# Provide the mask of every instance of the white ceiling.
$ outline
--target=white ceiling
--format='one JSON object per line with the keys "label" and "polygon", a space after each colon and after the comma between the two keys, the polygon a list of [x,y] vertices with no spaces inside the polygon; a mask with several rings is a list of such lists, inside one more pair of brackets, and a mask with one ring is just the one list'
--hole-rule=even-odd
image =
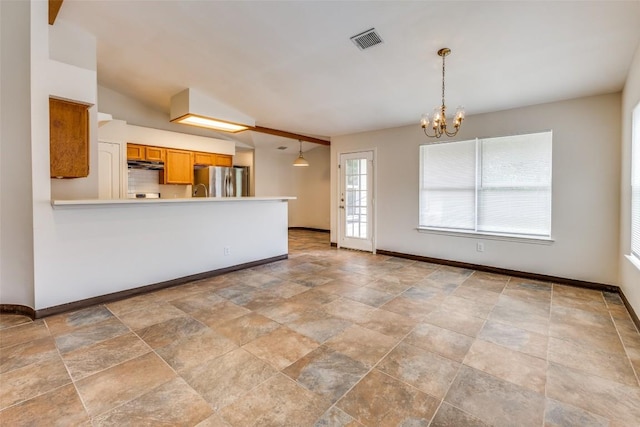
{"label": "white ceiling", "polygon": [[[446,46],[453,50],[447,60],[446,101],[451,110],[461,103],[469,115],[622,90],[633,54],[640,41],[640,1],[600,1],[590,2],[546,1],[513,2],[499,1],[183,1],[87,1],[65,0],[57,19],[69,21],[95,35],[98,48],[98,83],[168,113],[170,97],[186,88],[194,88],[254,118],[257,125],[299,133],[325,137],[417,123],[421,115],[440,103],[441,61],[435,51]],[[350,41],[350,37],[374,26],[385,43],[362,52]],[[298,146],[294,140],[248,136],[239,137],[251,146],[259,140]]]}

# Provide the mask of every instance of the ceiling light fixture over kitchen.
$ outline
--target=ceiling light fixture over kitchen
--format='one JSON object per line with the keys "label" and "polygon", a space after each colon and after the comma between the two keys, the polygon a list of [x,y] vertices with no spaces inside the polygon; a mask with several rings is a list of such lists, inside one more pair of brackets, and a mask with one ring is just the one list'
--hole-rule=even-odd
{"label": "ceiling light fixture over kitchen", "polygon": [[293,163],[293,166],[301,167],[305,167],[309,166],[309,162],[305,159],[304,158],[302,152],[302,142],[300,139],[299,142],[300,146],[299,155]]}
{"label": "ceiling light fixture over kitchen", "polygon": [[233,133],[244,131],[248,129],[248,126],[246,126],[228,122],[210,118],[189,113],[181,117],[172,120],[173,122],[192,125],[202,127]]}
{"label": "ceiling light fixture over kitchen", "polygon": [[[439,138],[443,135],[450,137],[455,136],[458,132],[465,115],[463,107],[459,106],[456,112],[453,123],[454,127],[454,131],[451,132],[447,131],[445,97],[445,57],[451,53],[450,48],[443,48],[437,51],[437,54],[442,57],[442,103],[440,107],[435,107],[431,118],[428,113],[423,114],[420,123],[426,136],[433,138]],[[430,127],[434,130],[434,134],[429,134],[426,129]]]}
{"label": "ceiling light fixture over kitchen", "polygon": [[205,94],[191,88],[188,88],[173,96],[170,103],[170,122],[179,123],[212,129],[227,132],[235,133],[247,130],[255,126],[255,120],[243,113],[232,108],[218,100],[209,97]]}

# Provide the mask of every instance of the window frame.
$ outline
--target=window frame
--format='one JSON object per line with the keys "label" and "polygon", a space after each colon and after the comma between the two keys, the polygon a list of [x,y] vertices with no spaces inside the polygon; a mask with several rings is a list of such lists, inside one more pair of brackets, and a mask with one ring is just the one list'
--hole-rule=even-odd
{"label": "window frame", "polygon": [[[461,237],[481,237],[486,239],[495,240],[517,241],[526,243],[547,244],[554,242],[552,221],[553,213],[552,207],[553,191],[553,131],[548,129],[539,131],[495,137],[489,137],[452,141],[448,141],[444,143],[458,143],[475,141],[476,152],[475,171],[476,181],[474,190],[475,194],[474,215],[474,230],[418,225],[417,230],[420,232]],[[478,230],[478,215],[479,208],[478,204],[479,194],[483,189],[492,188],[483,185],[480,172],[482,166],[481,145],[483,139],[501,138],[505,137],[540,134],[549,133],[551,137],[551,151],[549,185],[550,194],[549,199],[549,235],[524,234],[504,232],[506,233],[498,232]],[[419,173],[420,177],[419,188],[419,223],[422,213],[422,200],[423,194],[427,187],[424,184],[424,168],[422,152],[419,157]],[[514,185],[509,188],[519,188],[523,190],[527,190],[534,189],[533,186]],[[421,149],[433,144],[420,144],[420,151]]]}
{"label": "window frame", "polygon": [[[631,142],[630,177],[629,181],[630,187],[630,202],[629,211],[630,215],[629,232],[629,258],[638,269],[640,269],[640,230],[635,231],[634,222],[634,202],[640,206],[640,200],[634,199],[634,194],[637,193],[637,197],[640,199],[640,102],[632,109],[631,120]],[[638,241],[634,241],[634,234],[637,234]],[[640,216],[640,207],[636,214]],[[635,225],[640,227],[640,221]],[[636,246],[637,252],[633,251]]]}

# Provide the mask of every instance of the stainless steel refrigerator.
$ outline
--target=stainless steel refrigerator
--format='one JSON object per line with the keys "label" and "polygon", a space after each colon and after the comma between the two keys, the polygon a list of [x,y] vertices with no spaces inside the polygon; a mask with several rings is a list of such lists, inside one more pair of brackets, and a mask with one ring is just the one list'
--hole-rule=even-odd
{"label": "stainless steel refrigerator", "polygon": [[[205,195],[209,197],[238,197],[249,196],[249,167],[244,167],[236,166],[232,167],[211,166],[200,168],[194,170],[194,178],[193,193],[194,197],[205,197]],[[201,190],[203,185],[206,189],[206,192]]]}

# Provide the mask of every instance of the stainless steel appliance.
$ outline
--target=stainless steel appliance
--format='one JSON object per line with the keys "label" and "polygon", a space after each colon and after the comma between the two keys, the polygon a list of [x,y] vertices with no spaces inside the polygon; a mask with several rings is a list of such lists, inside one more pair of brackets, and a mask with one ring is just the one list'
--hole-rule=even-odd
{"label": "stainless steel appliance", "polygon": [[[208,167],[199,168],[194,170],[194,197],[206,197],[205,194],[209,197],[238,197],[249,196],[249,167],[242,167],[238,166],[232,167],[208,166]],[[204,185],[207,191],[202,191],[197,188],[200,184]]]}

